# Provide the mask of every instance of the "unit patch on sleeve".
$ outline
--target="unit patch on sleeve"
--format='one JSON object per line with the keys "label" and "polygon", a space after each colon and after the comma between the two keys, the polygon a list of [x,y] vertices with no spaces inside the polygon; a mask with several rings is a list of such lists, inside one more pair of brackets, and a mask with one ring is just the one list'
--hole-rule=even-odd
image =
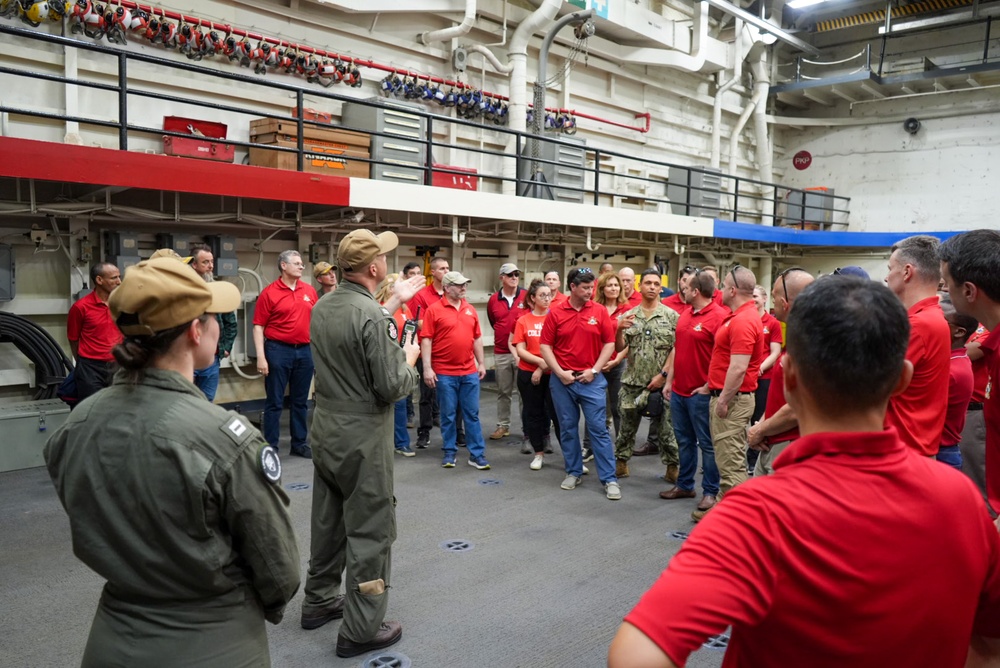
{"label": "unit patch on sleeve", "polygon": [[387,331],[390,338],[394,341],[398,341],[398,328],[394,320],[390,319],[387,324]]}
{"label": "unit patch on sleeve", "polygon": [[280,460],[274,448],[264,443],[258,451],[258,461],[261,472],[264,478],[269,482],[273,484],[278,483],[281,477],[281,465]]}

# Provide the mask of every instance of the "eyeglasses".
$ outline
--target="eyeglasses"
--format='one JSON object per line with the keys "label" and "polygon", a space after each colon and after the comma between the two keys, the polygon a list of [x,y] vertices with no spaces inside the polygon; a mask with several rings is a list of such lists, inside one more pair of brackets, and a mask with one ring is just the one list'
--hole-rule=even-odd
{"label": "eyeglasses", "polygon": [[514,271],[507,274],[505,274],[505,276],[510,277],[520,277],[520,271]]}
{"label": "eyeglasses", "polygon": [[553,295],[551,293],[547,294],[536,294],[533,298],[540,300],[552,299]]}
{"label": "eyeglasses", "polygon": [[741,268],[741,265],[737,263],[732,267],[731,271],[731,275],[734,289],[740,290],[740,287],[736,272],[737,269]]}
{"label": "eyeglasses", "polygon": [[800,266],[793,266],[786,269],[779,273],[776,280],[781,280],[785,301],[790,304],[789,294],[787,288],[786,276],[793,271],[807,271]]}

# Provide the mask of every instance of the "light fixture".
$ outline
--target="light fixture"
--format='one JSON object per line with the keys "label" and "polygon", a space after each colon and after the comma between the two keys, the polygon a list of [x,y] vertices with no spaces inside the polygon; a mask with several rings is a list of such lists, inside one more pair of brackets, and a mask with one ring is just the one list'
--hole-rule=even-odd
{"label": "light fixture", "polygon": [[713,6],[752,25],[765,32],[772,34],[778,39],[804,52],[814,55],[819,55],[820,51],[815,47],[789,33],[777,26],[725,0],[703,0]]}
{"label": "light fixture", "polygon": [[792,0],[789,2],[787,2],[785,6],[792,9],[800,9],[820,4],[828,0]]}

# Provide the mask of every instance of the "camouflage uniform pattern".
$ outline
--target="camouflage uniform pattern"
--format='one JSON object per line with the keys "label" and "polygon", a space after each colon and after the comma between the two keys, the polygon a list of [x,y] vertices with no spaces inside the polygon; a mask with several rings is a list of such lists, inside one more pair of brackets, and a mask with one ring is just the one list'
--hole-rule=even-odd
{"label": "camouflage uniform pattern", "polygon": [[[627,367],[622,377],[622,383],[618,398],[621,417],[621,429],[616,442],[616,459],[627,460],[631,458],[645,403],[640,407],[636,407],[636,400],[642,395],[650,381],[661,372],[668,356],[674,347],[678,313],[658,303],[651,315],[647,316],[641,305],[627,312],[623,317],[634,314],[636,318],[633,326],[624,332],[625,343],[628,347]],[[679,465],[678,447],[674,436],[668,401],[664,400],[664,412],[659,420],[658,445],[661,461],[665,465]]]}

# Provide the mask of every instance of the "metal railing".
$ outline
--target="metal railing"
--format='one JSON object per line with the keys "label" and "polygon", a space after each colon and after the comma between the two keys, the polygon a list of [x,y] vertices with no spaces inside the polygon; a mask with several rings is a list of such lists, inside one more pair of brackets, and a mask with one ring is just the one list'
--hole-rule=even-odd
{"label": "metal railing", "polygon": [[[505,183],[513,183],[516,194],[573,201],[598,206],[614,206],[726,219],[740,222],[786,224],[808,230],[847,224],[850,198],[838,195],[823,194],[726,174],[717,171],[634,156],[552,136],[538,136],[491,124],[433,114],[418,107],[379,100],[374,102],[263,77],[242,74],[7,25],[0,25],[0,35],[85,51],[113,59],[116,84],[9,66],[0,66],[0,75],[78,86],[114,94],[117,100],[117,121],[1,104],[0,113],[116,130],[119,150],[130,150],[130,139],[137,135],[191,138],[190,134],[153,127],[130,115],[130,99],[142,98],[198,107],[233,114],[295,122],[296,128],[295,147],[280,147],[226,138],[221,142],[246,149],[262,149],[296,154],[296,170],[305,172],[310,143],[305,130],[316,125],[305,118],[307,97],[384,109],[386,104],[423,120],[423,135],[415,141],[423,146],[426,160],[406,167],[421,172],[423,184],[432,186],[435,174],[478,177],[480,183],[501,192]],[[291,115],[268,112],[254,107],[218,103],[205,98],[167,94],[139,86],[129,80],[130,65],[139,63],[238,84],[294,97]],[[472,173],[451,166],[433,165],[434,149],[447,149],[454,156],[460,153],[481,160],[516,161],[515,176],[479,171]],[[437,140],[435,135],[449,126],[493,133],[500,139],[492,143],[513,146],[512,152]],[[571,164],[556,159],[537,157],[531,142],[550,145],[550,150],[584,151],[585,161]],[[341,124],[330,127],[400,140],[397,133],[357,128]],[[575,182],[540,179],[546,171],[572,174]],[[377,165],[399,164],[370,157],[351,156],[349,160]],[[671,173],[688,177],[683,184],[670,183]],[[690,185],[689,180],[715,182],[709,186]],[[251,91],[245,98],[257,99]]]}

